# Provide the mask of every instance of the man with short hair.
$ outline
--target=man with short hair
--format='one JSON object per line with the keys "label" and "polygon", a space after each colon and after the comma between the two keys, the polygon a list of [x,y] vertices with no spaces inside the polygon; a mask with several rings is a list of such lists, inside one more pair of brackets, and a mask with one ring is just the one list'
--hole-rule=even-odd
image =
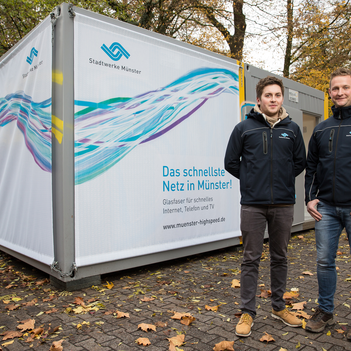
{"label": "man with short hair", "polygon": [[[319,296],[318,301],[319,305],[311,319],[307,321],[306,330],[313,332],[322,332],[326,326],[334,323],[333,313],[334,309],[334,296],[336,289],[337,277],[335,259],[341,232],[345,227],[350,245],[351,245],[351,188],[350,184],[351,164],[351,69],[339,68],[332,73],[330,79],[329,95],[334,104],[332,108],[333,116],[323,121],[316,126],[310,139],[305,180],[305,197],[308,211],[315,220],[315,233],[317,252],[317,276],[319,288]],[[347,338],[351,340],[350,331]]]}
{"label": "man with short hair", "polygon": [[240,180],[241,202],[241,228],[244,252],[241,268],[241,307],[242,315],[236,329],[236,336],[246,337],[251,334],[251,329],[256,313],[256,296],[259,265],[263,248],[264,234],[268,223],[269,244],[271,260],[270,264],[273,317],[292,327],[299,327],[303,324],[300,319],[292,315],[286,308],[283,296],[286,289],[287,271],[287,248],[290,237],[294,211],[295,195],[295,178],[304,170],[306,161],[306,153],[303,139],[299,126],[290,119],[286,111],[282,106],[284,98],[284,88],[282,80],[269,76],[258,82],[256,88],[257,104],[247,116],[247,119],[236,125],[231,135],[227,148],[225,158],[225,167],[227,171]]}

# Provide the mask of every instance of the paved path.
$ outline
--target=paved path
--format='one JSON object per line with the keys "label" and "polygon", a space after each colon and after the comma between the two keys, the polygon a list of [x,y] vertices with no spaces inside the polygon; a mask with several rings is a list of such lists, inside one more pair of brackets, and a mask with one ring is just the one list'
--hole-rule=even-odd
{"label": "paved path", "polygon": [[[184,335],[184,344],[173,350],[194,350],[209,351],[222,341],[234,341],[233,350],[301,350],[305,351],[320,350],[336,351],[351,350],[351,342],[346,340],[347,323],[351,326],[351,258],[347,240],[344,234],[340,241],[337,263],[339,276],[336,297],[336,324],[317,334],[310,333],[301,328],[290,328],[270,316],[270,299],[262,297],[257,298],[258,311],[251,338],[237,338],[233,331],[238,320],[239,289],[231,286],[234,279],[240,279],[241,248],[231,248],[104,276],[102,285],[73,292],[58,291],[49,283],[45,274],[5,254],[0,252],[0,328],[2,350],[49,350],[54,341],[63,340],[62,347],[64,351],[96,350],[107,351],[149,350],[154,351],[169,350],[169,338]],[[304,311],[310,315],[316,306],[317,288],[314,236],[313,231],[294,235],[289,246],[289,275],[287,292],[299,288],[299,296],[293,299],[292,303],[307,301]],[[257,294],[270,288],[268,243],[265,248],[261,264]],[[175,312],[188,313],[196,319],[189,325],[183,325],[179,319],[171,319]],[[10,331],[21,331],[18,326],[23,329],[23,336],[3,340]],[[259,341],[267,332],[276,340],[268,343]],[[137,338],[148,338],[151,345],[143,346],[136,343]],[[147,333],[138,326],[142,323],[149,324]],[[34,320],[36,325],[29,327],[22,321]],[[217,312],[206,309],[206,305],[213,308],[219,306]],[[116,318],[124,314],[130,314],[124,317]],[[34,338],[33,327],[37,334]]]}

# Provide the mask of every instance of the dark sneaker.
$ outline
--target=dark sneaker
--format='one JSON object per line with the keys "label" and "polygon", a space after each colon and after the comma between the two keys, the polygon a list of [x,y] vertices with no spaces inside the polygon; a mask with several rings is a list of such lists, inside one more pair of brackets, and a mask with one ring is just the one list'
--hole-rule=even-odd
{"label": "dark sneaker", "polygon": [[323,331],[327,325],[331,325],[334,324],[334,320],[333,315],[332,313],[327,313],[322,310],[319,308],[317,308],[311,319],[308,320],[306,325],[305,330],[318,333]]}

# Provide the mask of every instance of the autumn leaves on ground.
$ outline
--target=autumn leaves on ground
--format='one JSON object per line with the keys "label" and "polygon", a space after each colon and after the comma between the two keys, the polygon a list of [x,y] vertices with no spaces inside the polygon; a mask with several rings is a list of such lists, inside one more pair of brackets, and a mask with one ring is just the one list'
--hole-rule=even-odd
{"label": "autumn leaves on ground", "polygon": [[[253,337],[241,339],[235,336],[234,329],[240,315],[239,308],[241,249],[230,248],[223,250],[105,276],[101,285],[73,292],[59,291],[54,288],[45,274],[5,254],[0,251],[0,350],[26,350],[31,349],[56,351],[65,350],[167,350],[173,351],[190,350],[247,350],[246,343],[252,338],[264,344],[270,343],[279,347],[279,341],[291,332],[280,321],[273,321],[276,332],[262,326]],[[316,282],[313,231],[292,237],[289,247],[289,279],[285,298],[288,308],[305,322],[313,312],[317,297]],[[258,323],[270,322],[269,259],[268,245],[266,243],[261,265],[257,295]],[[346,320],[339,320],[331,330],[326,330],[325,335],[343,340],[348,326]],[[342,236],[337,261],[345,263],[350,256],[347,242]],[[347,292],[343,297],[343,308],[349,309],[350,285]],[[350,274],[344,274],[342,278],[345,283],[350,284]],[[295,342],[296,350],[304,346],[299,342]],[[315,342],[312,338],[308,344],[312,346]],[[281,351],[287,348],[280,347]]]}

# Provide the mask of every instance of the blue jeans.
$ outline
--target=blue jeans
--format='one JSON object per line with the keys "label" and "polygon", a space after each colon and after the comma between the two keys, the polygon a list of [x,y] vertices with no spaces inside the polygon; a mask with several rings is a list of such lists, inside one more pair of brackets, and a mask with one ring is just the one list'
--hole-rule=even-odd
{"label": "blue jeans", "polygon": [[348,236],[348,240],[351,248],[350,238],[351,230],[351,207],[341,207],[331,206],[319,201],[317,205],[317,209],[322,215],[322,219],[315,223],[315,233],[317,252],[317,276],[319,288],[319,296],[318,300],[319,306],[324,312],[333,313],[334,309],[334,296],[336,289],[337,277],[335,260],[338,248],[339,238],[343,229],[345,228]]}

